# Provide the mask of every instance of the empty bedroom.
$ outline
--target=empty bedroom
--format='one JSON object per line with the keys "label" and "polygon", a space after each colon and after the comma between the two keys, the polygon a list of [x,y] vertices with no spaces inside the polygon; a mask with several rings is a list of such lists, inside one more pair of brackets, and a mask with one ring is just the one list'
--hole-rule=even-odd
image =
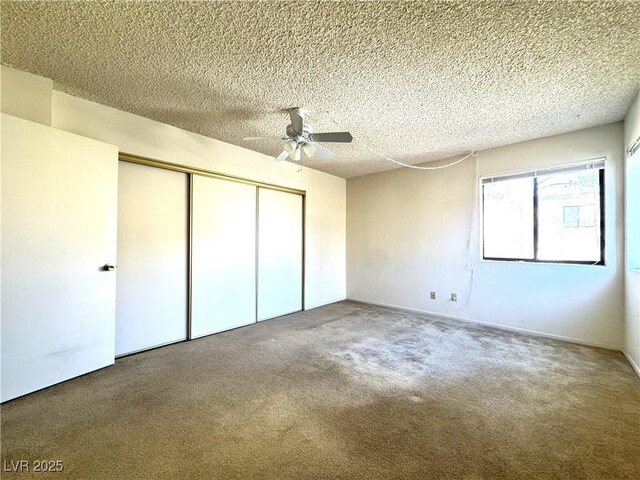
{"label": "empty bedroom", "polygon": [[640,479],[640,2],[629,0],[555,1],[0,1],[1,188],[0,477],[4,479],[525,479]]}

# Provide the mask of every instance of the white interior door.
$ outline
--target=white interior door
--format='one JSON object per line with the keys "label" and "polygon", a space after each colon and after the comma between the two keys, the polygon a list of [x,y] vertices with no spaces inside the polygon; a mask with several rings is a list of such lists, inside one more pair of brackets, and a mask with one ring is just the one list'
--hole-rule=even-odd
{"label": "white interior door", "polygon": [[192,300],[191,338],[193,338],[256,322],[256,186],[194,175],[192,186]]}
{"label": "white interior door", "polygon": [[295,194],[260,188],[258,213],[259,217],[258,276],[258,320],[268,319],[302,310],[302,248],[303,244],[302,211],[302,196]]}
{"label": "white interior door", "polygon": [[116,316],[116,355],[126,354],[186,339],[187,333],[188,230],[188,175],[183,173],[120,161],[118,177],[118,254]]}
{"label": "white interior door", "polygon": [[116,262],[117,183],[117,147],[2,114],[2,317],[1,332],[2,362],[2,401],[8,400],[114,363],[116,275],[114,271],[105,271],[102,266]]}

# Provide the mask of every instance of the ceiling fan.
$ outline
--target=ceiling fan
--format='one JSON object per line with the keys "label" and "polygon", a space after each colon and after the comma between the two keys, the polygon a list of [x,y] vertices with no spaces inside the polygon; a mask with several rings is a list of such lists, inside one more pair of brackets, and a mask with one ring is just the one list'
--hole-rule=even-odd
{"label": "ceiling fan", "polygon": [[277,161],[283,161],[288,157],[292,160],[299,161],[303,152],[308,158],[316,154],[323,159],[333,159],[337,155],[317,142],[330,143],[350,143],[353,139],[352,135],[348,132],[336,132],[314,133],[311,126],[305,123],[305,117],[307,112],[301,107],[297,107],[289,110],[291,122],[286,129],[286,136],[282,137],[246,137],[242,139],[245,141],[252,141],[278,138],[285,141],[284,146],[284,150],[274,159]]}

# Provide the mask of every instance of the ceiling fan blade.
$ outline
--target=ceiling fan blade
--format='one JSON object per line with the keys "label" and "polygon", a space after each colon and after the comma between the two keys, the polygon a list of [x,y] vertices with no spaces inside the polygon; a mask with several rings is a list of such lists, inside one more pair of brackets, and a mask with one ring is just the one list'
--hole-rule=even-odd
{"label": "ceiling fan blade", "polygon": [[241,140],[246,141],[252,141],[271,140],[285,140],[286,138],[287,137],[277,136],[264,136],[260,137],[245,137]]}
{"label": "ceiling fan blade", "polygon": [[353,138],[349,132],[329,132],[325,133],[310,133],[310,139],[315,142],[334,142],[347,143],[352,142]]}
{"label": "ceiling fan blade", "polygon": [[295,108],[289,111],[291,120],[291,124],[294,131],[296,133],[299,135],[303,135],[304,128],[303,110],[300,108]]}
{"label": "ceiling fan blade", "polygon": [[315,154],[321,158],[324,159],[328,160],[332,159],[336,157],[336,154],[319,144],[315,142],[307,142],[310,144],[315,148]]}
{"label": "ceiling fan blade", "polygon": [[276,162],[280,162],[286,160],[286,159],[289,154],[286,150],[283,150],[275,159]]}

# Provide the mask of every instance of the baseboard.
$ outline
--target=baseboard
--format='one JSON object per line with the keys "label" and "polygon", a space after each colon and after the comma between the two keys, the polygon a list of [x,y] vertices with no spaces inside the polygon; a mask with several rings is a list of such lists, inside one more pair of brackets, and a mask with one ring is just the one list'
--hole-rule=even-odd
{"label": "baseboard", "polygon": [[436,317],[440,319],[458,322],[463,322],[493,327],[498,329],[559,340],[571,343],[617,351],[623,351],[620,347],[611,345],[586,341],[579,339],[521,328],[494,323],[481,321],[473,319],[450,315],[402,306],[354,298],[348,298],[348,300],[368,304],[425,314]]}
{"label": "baseboard", "polygon": [[640,377],[640,367],[634,360],[631,356],[631,355],[626,352],[623,348],[622,352],[632,367],[636,374]]}

